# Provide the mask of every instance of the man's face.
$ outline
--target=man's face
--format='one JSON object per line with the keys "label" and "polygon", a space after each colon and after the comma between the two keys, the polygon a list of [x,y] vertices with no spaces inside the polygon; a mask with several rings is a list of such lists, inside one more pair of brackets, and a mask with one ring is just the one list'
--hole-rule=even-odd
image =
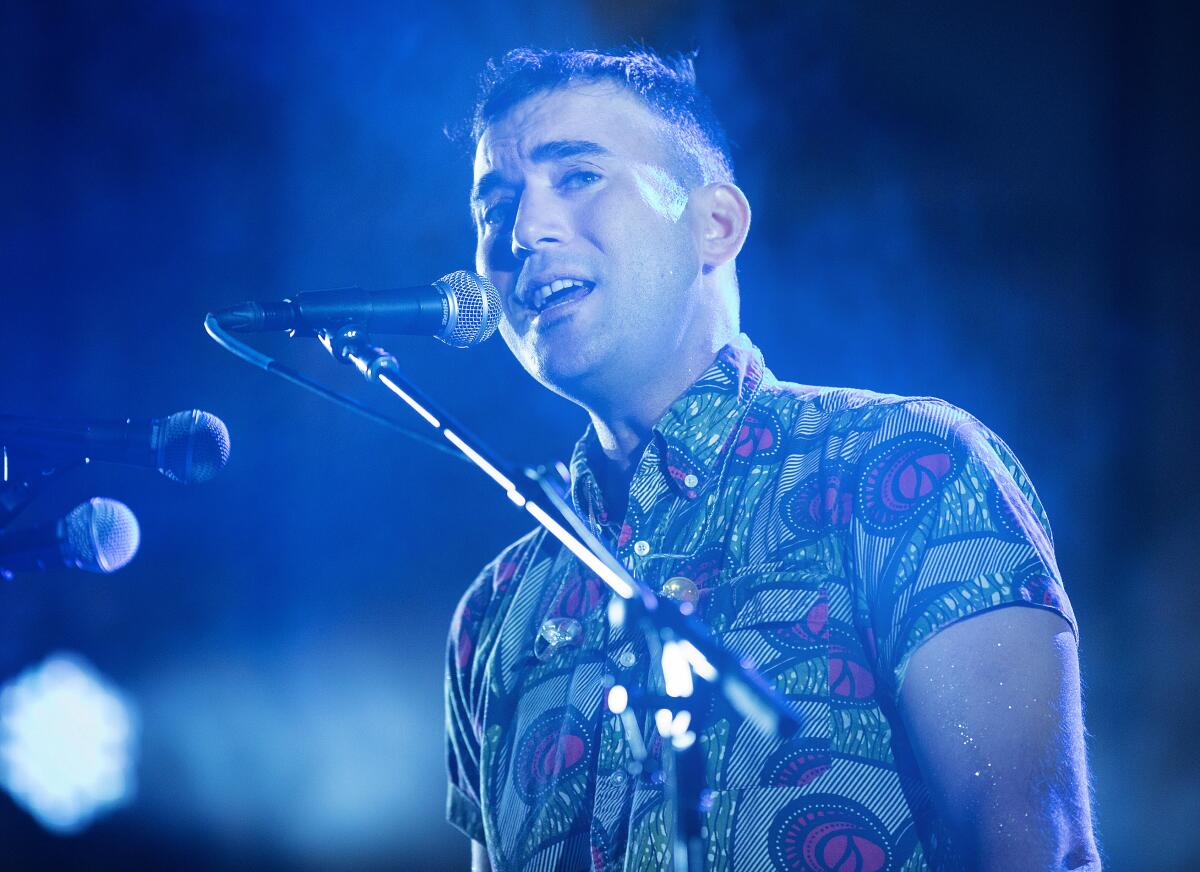
{"label": "man's face", "polygon": [[665,140],[670,129],[632,94],[611,83],[567,87],[530,96],[486,129],[476,151],[472,208],[477,234],[476,266],[500,291],[505,315],[500,328],[507,345],[529,373],[547,386],[573,399],[614,401],[659,367],[670,366],[676,349],[688,339],[705,315],[695,292],[702,267],[688,212],[688,192],[679,184]]}

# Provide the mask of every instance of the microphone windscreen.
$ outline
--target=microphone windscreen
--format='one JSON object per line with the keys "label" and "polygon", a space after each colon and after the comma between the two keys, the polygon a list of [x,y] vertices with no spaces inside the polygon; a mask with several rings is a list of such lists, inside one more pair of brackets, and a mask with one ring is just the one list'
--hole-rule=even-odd
{"label": "microphone windscreen", "polygon": [[435,284],[443,289],[451,300],[451,311],[456,313],[437,338],[456,348],[465,348],[480,344],[490,338],[496,331],[502,314],[499,294],[492,282],[485,277],[464,270],[460,270],[442,277]]}
{"label": "microphone windscreen", "polygon": [[73,509],[63,520],[65,531],[61,547],[64,559],[68,564],[90,572],[110,573],[122,568],[132,560],[140,544],[140,529],[135,516],[127,506],[117,500],[95,497]]}
{"label": "microphone windscreen", "polygon": [[157,464],[160,471],[169,478],[185,484],[203,482],[212,479],[227,463],[230,453],[230,440],[227,427],[220,419],[210,413],[198,410],[190,410],[175,413],[162,420],[161,429],[157,436]]}

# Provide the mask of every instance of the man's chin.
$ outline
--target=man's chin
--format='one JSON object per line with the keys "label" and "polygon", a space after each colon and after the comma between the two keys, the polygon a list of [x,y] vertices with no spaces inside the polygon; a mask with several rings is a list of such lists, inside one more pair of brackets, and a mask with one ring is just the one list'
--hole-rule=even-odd
{"label": "man's chin", "polygon": [[579,356],[564,360],[561,356],[548,360],[543,358],[538,361],[535,367],[527,368],[536,380],[549,389],[564,396],[573,397],[582,385],[588,382],[593,369],[587,360]]}
{"label": "man's chin", "polygon": [[581,319],[571,318],[545,331],[532,331],[524,336],[516,336],[507,325],[502,324],[501,331],[510,350],[521,365],[533,378],[549,390],[581,404],[594,392],[603,391],[604,373],[616,362],[596,328],[587,326]]}
{"label": "man's chin", "polygon": [[540,383],[548,389],[573,401],[584,402],[589,395],[598,389],[603,380],[603,360],[595,348],[578,345],[542,349],[528,361],[521,360],[527,371]]}

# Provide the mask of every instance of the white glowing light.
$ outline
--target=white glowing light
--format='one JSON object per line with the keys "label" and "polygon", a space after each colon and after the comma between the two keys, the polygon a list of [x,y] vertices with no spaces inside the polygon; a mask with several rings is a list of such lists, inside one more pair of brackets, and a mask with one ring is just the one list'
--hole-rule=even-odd
{"label": "white glowing light", "polygon": [[662,655],[662,668],[667,696],[679,698],[692,696],[693,691],[693,683],[691,667],[688,660],[687,654],[681,643],[674,641],[668,641],[663,644]]}
{"label": "white glowing light", "polygon": [[671,735],[676,737],[684,735],[688,730],[691,724],[691,712],[688,710],[682,710],[675,715],[672,722],[671,729]]}
{"label": "white glowing light", "polygon": [[628,705],[628,691],[621,685],[614,685],[609,691],[607,699],[608,707],[611,712],[619,715],[627,709]]}
{"label": "white glowing light", "polygon": [[635,593],[630,584],[623,579],[567,531],[534,502],[530,501],[526,503],[525,508],[590,569],[594,572],[620,596],[630,599]]}
{"label": "white glowing light", "polygon": [[610,625],[614,628],[619,628],[624,625],[626,613],[625,600],[620,598],[614,598],[610,600],[608,607],[608,618]]}
{"label": "white glowing light", "polygon": [[689,641],[682,641],[678,643],[684,652],[689,663],[698,676],[710,682],[717,680],[718,672],[708,659]]}
{"label": "white glowing light", "polygon": [[681,751],[685,750],[693,745],[696,739],[696,733],[688,731],[672,737],[672,744],[675,749]]}
{"label": "white glowing light", "polygon": [[67,835],[82,830],[97,816],[127,802],[132,797],[137,718],[129,704],[79,657],[56,653],[39,666],[28,670],[0,691],[0,784],[47,829]]}
{"label": "white glowing light", "polygon": [[655,713],[655,721],[656,727],[660,735],[668,738],[671,734],[671,729],[673,722],[673,714],[668,708],[660,708]]}
{"label": "white glowing light", "polygon": [[401,399],[435,428],[440,428],[440,421],[385,374],[381,373],[376,378]]}
{"label": "white glowing light", "polygon": [[447,428],[442,428],[443,435],[466,455],[481,469],[507,492],[516,492],[515,485],[489,462],[463,440],[455,433]]}
{"label": "white glowing light", "polygon": [[691,712],[684,709],[674,714],[670,709],[662,708],[655,711],[655,723],[659,734],[665,738],[680,739],[689,734],[689,728],[691,724]]}

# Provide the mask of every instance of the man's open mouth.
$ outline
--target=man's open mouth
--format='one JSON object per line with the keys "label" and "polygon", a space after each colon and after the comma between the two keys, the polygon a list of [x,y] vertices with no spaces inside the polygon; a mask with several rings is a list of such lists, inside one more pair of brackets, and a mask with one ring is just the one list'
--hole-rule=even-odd
{"label": "man's open mouth", "polygon": [[530,293],[527,305],[535,313],[539,314],[549,309],[581,299],[591,293],[594,287],[594,283],[582,280],[567,278],[554,281],[535,290]]}

